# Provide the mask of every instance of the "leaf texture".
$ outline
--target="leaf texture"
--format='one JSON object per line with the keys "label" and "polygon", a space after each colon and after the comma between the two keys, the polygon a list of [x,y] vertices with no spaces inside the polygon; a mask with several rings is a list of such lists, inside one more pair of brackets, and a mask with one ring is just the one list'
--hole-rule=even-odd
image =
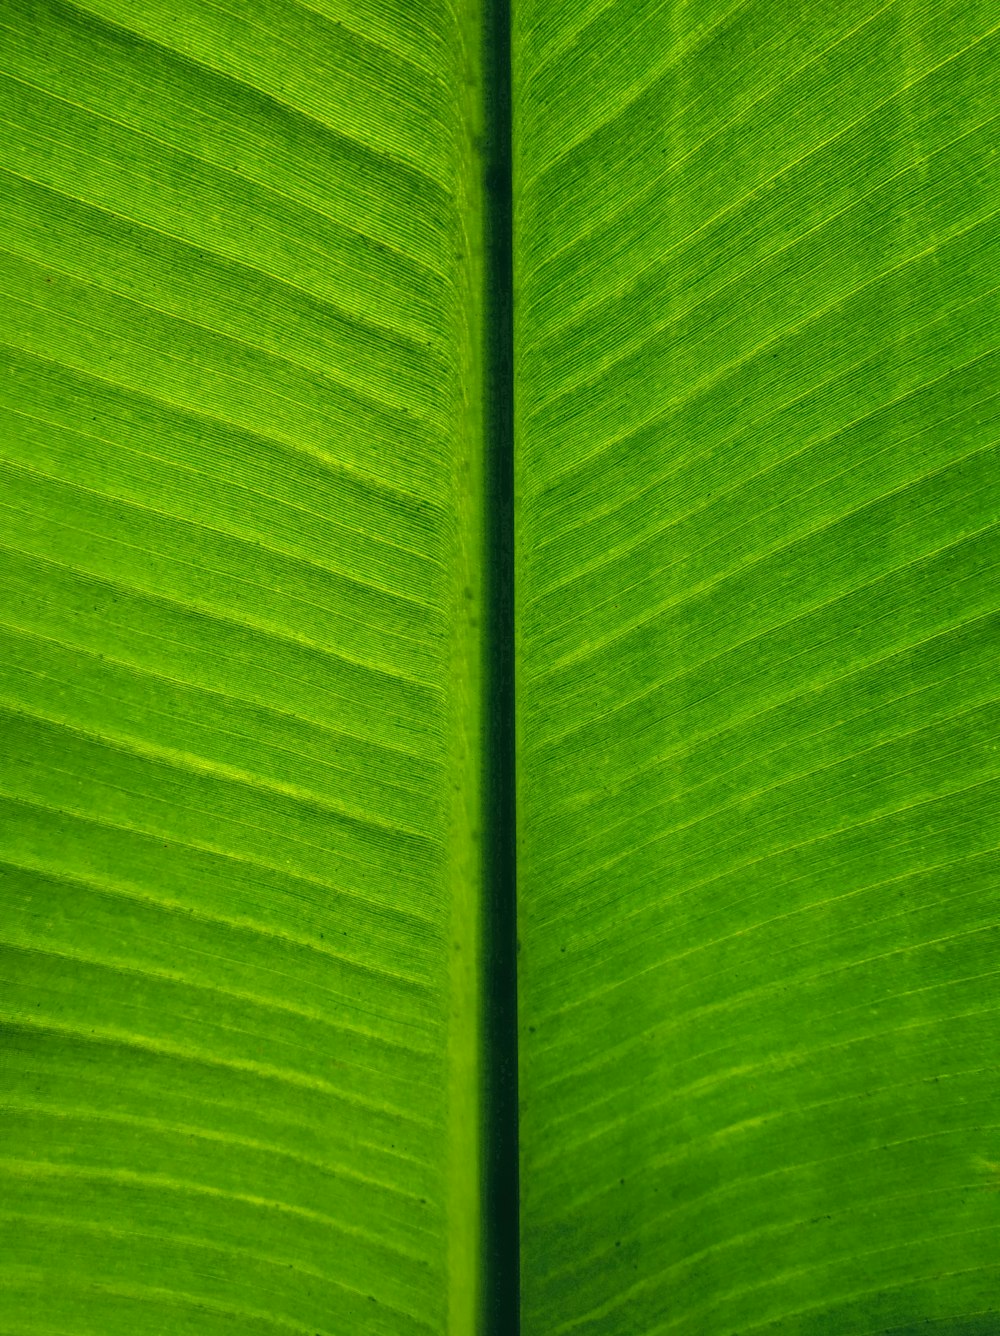
{"label": "leaf texture", "polygon": [[477,1235],[478,662],[477,215],[468,100],[477,75],[465,23],[444,0],[314,0],[189,0],[7,0],[0,14],[2,581],[0,863],[3,1025],[0,1160],[0,1328],[12,1335],[158,1332],[266,1336],[471,1330],[476,1299]]}
{"label": "leaf texture", "polygon": [[998,34],[992,5],[688,3],[674,0],[517,0],[513,30],[519,791],[519,953],[523,1329],[527,1336],[987,1333],[998,1330],[997,754],[998,510]]}

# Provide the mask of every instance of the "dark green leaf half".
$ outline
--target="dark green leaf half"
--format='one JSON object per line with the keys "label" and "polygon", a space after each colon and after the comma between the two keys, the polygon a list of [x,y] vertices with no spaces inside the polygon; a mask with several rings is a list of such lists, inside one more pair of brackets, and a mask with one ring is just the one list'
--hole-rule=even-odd
{"label": "dark green leaf half", "polygon": [[694,4],[645,0],[518,0],[514,26],[520,1009],[523,1312],[525,1336],[738,1336],[998,1331],[999,1228],[997,720],[1000,267],[997,12],[986,4]]}

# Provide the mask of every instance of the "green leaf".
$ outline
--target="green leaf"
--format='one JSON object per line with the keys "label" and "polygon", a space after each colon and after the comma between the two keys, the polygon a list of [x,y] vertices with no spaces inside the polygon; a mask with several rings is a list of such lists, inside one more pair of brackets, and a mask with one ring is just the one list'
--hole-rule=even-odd
{"label": "green leaf", "polygon": [[476,193],[467,87],[476,70],[466,36],[445,2],[327,4],[12,0],[3,7],[0,258],[3,274],[2,714],[3,1088],[0,1326],[9,1333],[410,1333],[472,1330],[478,1280],[478,769],[479,468]]}
{"label": "green leaf", "polygon": [[690,5],[681,0],[519,0],[513,30],[519,641],[519,937],[523,1329],[532,1335],[992,1332],[997,1331],[997,771],[998,265],[998,15],[988,5]]}
{"label": "green leaf", "polygon": [[[8,0],[0,9],[0,728],[0,1330],[7,1336],[509,1334],[517,1321],[510,1165],[515,1044],[519,1045],[522,1331],[528,1336],[990,1335],[995,1334],[1000,1150],[997,1015],[998,286],[1000,30],[982,0],[933,6],[600,0],[363,0]],[[517,761],[517,1035],[513,1016],[512,761]]]}

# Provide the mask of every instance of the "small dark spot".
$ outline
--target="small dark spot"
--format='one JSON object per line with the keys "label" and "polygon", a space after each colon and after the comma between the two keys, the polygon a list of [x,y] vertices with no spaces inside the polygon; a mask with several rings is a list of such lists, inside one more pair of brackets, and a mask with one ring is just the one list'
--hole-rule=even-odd
{"label": "small dark spot", "polygon": [[532,1034],[536,1032],[536,1027],[534,1026],[529,1026],[528,1028],[530,1033],[532,1033]]}
{"label": "small dark spot", "polygon": [[562,953],[566,953],[566,947],[562,945],[560,949]]}
{"label": "small dark spot", "polygon": [[620,1240],[616,1240],[615,1243],[615,1247],[618,1248],[622,1245]]}
{"label": "small dark spot", "polygon": [[464,597],[468,600],[472,600],[474,597],[474,592],[471,586],[466,585],[464,589]]}
{"label": "small dark spot", "polygon": [[624,1185],[625,1184],[625,1180],[624,1178],[620,1178],[619,1183],[620,1181],[620,1185]]}

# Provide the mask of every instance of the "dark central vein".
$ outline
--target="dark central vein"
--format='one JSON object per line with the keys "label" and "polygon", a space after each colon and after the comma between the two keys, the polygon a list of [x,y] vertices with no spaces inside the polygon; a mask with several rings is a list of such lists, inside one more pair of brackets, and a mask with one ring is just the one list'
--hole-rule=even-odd
{"label": "dark central vein", "polygon": [[486,1009],[485,1032],[484,1332],[489,1336],[511,1336],[519,1329],[518,1092],[516,949],[515,730],[513,503],[513,339],[510,0],[484,0],[484,119],[485,225],[486,507],[484,690],[486,840],[484,972]]}

